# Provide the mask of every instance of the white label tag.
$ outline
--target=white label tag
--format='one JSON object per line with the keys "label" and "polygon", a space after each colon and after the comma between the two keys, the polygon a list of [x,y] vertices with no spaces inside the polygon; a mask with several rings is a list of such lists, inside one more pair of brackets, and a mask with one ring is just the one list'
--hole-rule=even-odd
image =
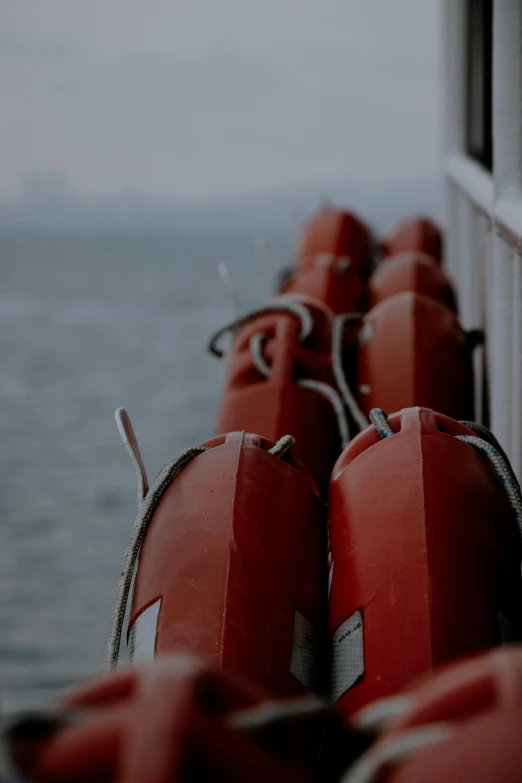
{"label": "white label tag", "polygon": [[131,661],[145,661],[152,660],[155,656],[159,614],[161,606],[161,599],[158,599],[155,603],[151,605],[138,616],[132,626],[129,637],[129,651]]}
{"label": "white label tag", "polygon": [[317,672],[317,637],[316,632],[313,626],[297,609],[294,614],[293,639],[291,656],[289,668],[290,673],[310,692],[316,692]]}
{"label": "white label tag", "polygon": [[351,688],[364,673],[363,632],[363,624],[361,612],[357,611],[341,625],[332,638],[332,700],[338,700],[345,692]]}

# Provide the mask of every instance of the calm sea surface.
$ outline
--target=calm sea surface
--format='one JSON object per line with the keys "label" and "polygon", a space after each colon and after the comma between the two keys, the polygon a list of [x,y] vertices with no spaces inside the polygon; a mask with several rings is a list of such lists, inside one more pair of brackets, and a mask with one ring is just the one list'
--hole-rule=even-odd
{"label": "calm sea surface", "polygon": [[3,711],[46,704],[64,688],[98,673],[103,665],[104,643],[121,559],[136,511],[136,487],[133,469],[114,425],[114,408],[124,405],[131,416],[151,478],[176,451],[212,436],[223,371],[218,361],[206,354],[206,342],[210,333],[232,317],[229,304],[215,266],[225,260],[238,289],[242,310],[269,294],[272,275],[291,256],[291,244],[283,240],[268,242],[265,252],[254,252],[250,239],[192,240],[129,238],[0,237],[0,698]]}

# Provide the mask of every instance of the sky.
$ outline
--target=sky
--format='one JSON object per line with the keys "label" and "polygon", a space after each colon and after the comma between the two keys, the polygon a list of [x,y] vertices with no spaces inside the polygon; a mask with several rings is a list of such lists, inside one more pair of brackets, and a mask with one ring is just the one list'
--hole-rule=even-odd
{"label": "sky", "polygon": [[146,0],[0,0],[0,198],[17,197],[37,176],[66,182],[78,194],[94,196],[128,191],[156,197],[196,200],[296,187],[304,183],[423,181],[440,178],[441,134],[438,44],[439,2],[433,0]]}

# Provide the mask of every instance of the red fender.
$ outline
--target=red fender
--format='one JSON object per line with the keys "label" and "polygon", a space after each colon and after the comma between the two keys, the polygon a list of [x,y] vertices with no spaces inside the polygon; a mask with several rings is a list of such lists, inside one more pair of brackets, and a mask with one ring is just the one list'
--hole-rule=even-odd
{"label": "red fender", "polygon": [[298,255],[298,266],[300,270],[310,269],[315,266],[317,256],[330,256],[336,259],[349,259],[351,266],[364,277],[369,276],[373,259],[373,243],[371,234],[368,228],[355,214],[342,210],[329,207],[315,214],[305,226]]}
{"label": "red fender", "polygon": [[403,763],[397,771],[378,779],[390,783],[439,783],[443,781],[458,781],[462,783],[518,783],[522,780],[522,744],[519,739],[522,725],[522,706],[515,709],[491,712],[477,718],[453,732],[451,738],[428,747]]}
{"label": "red fender", "polygon": [[[334,387],[335,383],[331,363],[331,340],[332,314],[317,302],[302,299],[306,304],[314,320],[313,332],[303,344],[299,338],[300,325],[296,317],[283,311],[261,316],[244,325],[239,331],[232,345],[227,363],[226,378],[216,428],[218,434],[244,429],[275,441],[288,432],[296,438],[294,453],[310,471],[317,482],[322,493],[326,496],[331,470],[341,451],[341,443],[338,424],[332,404],[319,392],[299,385],[299,379],[312,379]],[[267,379],[253,364],[249,341],[257,334],[266,335],[263,354],[272,372]]]}
{"label": "red fender", "polygon": [[285,293],[293,293],[307,295],[325,304],[333,313],[338,314],[353,312],[365,312],[368,308],[368,289],[367,284],[357,269],[345,258],[339,258],[329,255],[319,255],[304,269],[297,267],[281,291]]}
{"label": "red fender", "polygon": [[471,350],[464,331],[453,312],[436,300],[411,292],[403,292],[381,302],[366,315],[359,334],[359,349],[357,366],[358,398],[361,407],[366,414],[375,406],[388,411],[395,411],[416,405],[430,407],[456,419],[473,420],[473,375]]}
{"label": "red fender", "polygon": [[351,712],[380,697],[396,693],[416,676],[447,660],[494,645],[507,628],[522,628],[522,584],[520,576],[521,542],[514,515],[502,487],[484,457],[469,444],[458,440],[455,435],[473,435],[464,425],[431,410],[415,408],[391,415],[389,422],[396,434],[382,440],[373,426],[359,434],[344,451],[334,468],[329,497],[330,580],[329,625],[333,648],[333,694],[342,709]]}
{"label": "red fender", "polygon": [[393,295],[407,291],[415,292],[436,299],[453,311],[457,311],[455,292],[449,280],[432,257],[419,251],[405,251],[389,257],[387,256],[372,275],[369,282],[370,296],[370,306],[373,307]]}
{"label": "red fender", "polygon": [[36,783],[194,783],[203,780],[218,780],[224,783],[238,783],[245,781],[284,783],[289,780],[306,783],[312,779],[309,754],[290,751],[287,756],[275,756],[254,743],[247,734],[227,724],[227,717],[260,704],[266,695],[242,680],[193,657],[178,655],[164,657],[145,667],[128,667],[123,671],[100,679],[69,695],[62,704],[63,711],[71,710],[77,718],[43,741],[30,740],[13,747],[18,769]]}
{"label": "red fender", "polygon": [[[425,682],[411,688],[402,700],[404,705],[402,715],[391,722],[378,743],[370,749],[364,760],[366,766],[373,761],[373,769],[380,780],[396,783],[438,782],[448,780],[457,780],[466,783],[495,783],[499,781],[517,783],[521,780],[522,758],[522,746],[520,742],[520,728],[522,724],[522,649],[519,647],[494,651],[459,663],[448,665]],[[416,730],[428,732],[441,726],[449,734],[448,739],[411,748],[409,754],[402,752],[400,762],[393,750],[401,745],[404,749],[408,736],[413,736]],[[386,712],[387,700],[369,706],[355,719],[363,722]],[[392,773],[385,759],[394,757],[397,767]]]}
{"label": "red fender", "polygon": [[243,433],[233,433],[206,441],[207,451],[193,458],[166,489],[150,521],[140,553],[129,621],[129,643],[136,659],[176,650],[183,650],[205,656],[226,669],[239,674],[266,688],[272,695],[285,696],[317,687],[317,642],[322,630],[324,531],[322,506],[313,481],[304,467],[288,453],[281,459],[267,451],[273,444],[266,439]]}
{"label": "red fender", "polygon": [[435,674],[426,675],[408,687],[402,714],[390,722],[389,731],[394,733],[423,725],[445,721],[464,722],[487,710],[500,710],[522,707],[522,647],[515,645],[507,648],[495,648],[484,654],[478,654],[462,661],[452,662],[439,668]]}
{"label": "red fender", "polygon": [[329,208],[316,214],[305,226],[296,268],[292,270],[283,287],[282,292],[301,294],[313,297],[327,306],[336,314],[352,312],[366,312],[368,304],[367,278],[370,273],[373,260],[373,241],[368,228],[353,214],[342,210]]}
{"label": "red fender", "polygon": [[389,256],[406,251],[420,251],[433,257],[437,262],[442,263],[443,253],[443,239],[441,231],[430,219],[420,217],[405,220],[398,225],[384,241],[382,247],[383,255]]}

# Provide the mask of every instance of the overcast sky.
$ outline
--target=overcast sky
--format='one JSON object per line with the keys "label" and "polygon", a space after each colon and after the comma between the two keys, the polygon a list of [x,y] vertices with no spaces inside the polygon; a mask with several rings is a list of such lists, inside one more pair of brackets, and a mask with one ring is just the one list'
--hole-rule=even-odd
{"label": "overcast sky", "polygon": [[0,0],[0,197],[17,195],[24,176],[29,172],[65,171],[77,193],[97,194],[132,189],[143,193],[193,199],[291,187],[304,183],[431,179],[440,174],[438,0],[152,0]]}

